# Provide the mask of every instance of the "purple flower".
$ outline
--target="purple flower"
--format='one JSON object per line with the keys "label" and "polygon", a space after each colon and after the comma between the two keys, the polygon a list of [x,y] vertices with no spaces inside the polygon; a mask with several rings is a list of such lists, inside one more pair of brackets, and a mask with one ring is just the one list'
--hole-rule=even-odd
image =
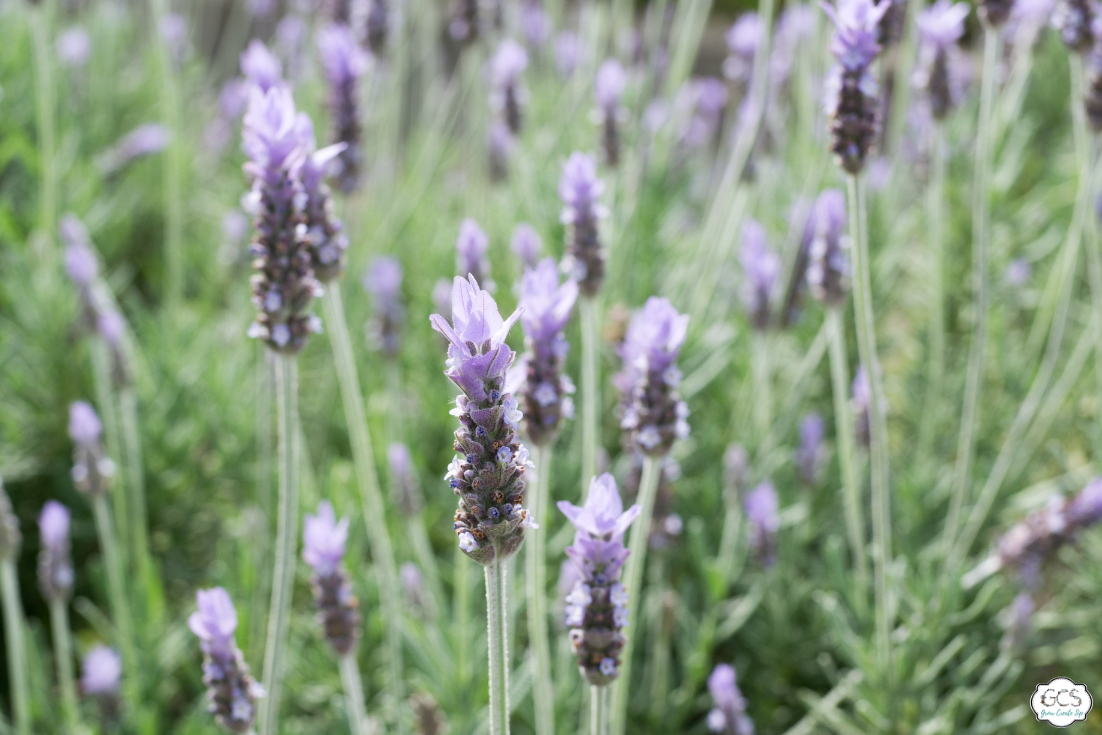
{"label": "purple flower", "polygon": [[598,107],[605,115],[614,114],[620,104],[621,98],[626,85],[626,75],[623,67],[617,59],[609,58],[602,63],[597,72],[594,85],[594,98]]}
{"label": "purple flower", "polygon": [[335,142],[345,143],[347,147],[340,155],[337,176],[339,188],[346,193],[358,188],[363,156],[360,144],[361,128],[359,119],[357,86],[360,79],[369,68],[370,58],[359,44],[355,36],[348,26],[341,24],[332,24],[319,31],[317,41],[318,50],[329,86],[329,105]]}
{"label": "purple flower", "polygon": [[318,506],[317,515],[306,514],[304,522],[304,539],[303,558],[314,570],[318,575],[325,576],[334,573],[343,559],[348,532],[349,520],[343,517],[338,523],[332,505],[327,501],[322,501]]}
{"label": "purple flower", "polygon": [[532,226],[525,222],[521,222],[514,230],[511,241],[511,249],[526,269],[535,266],[542,249],[542,239]]}
{"label": "purple flower", "polygon": [[754,58],[757,49],[763,39],[763,26],[757,13],[750,12],[742,15],[726,32],[725,37],[729,51],[729,55],[723,65],[723,74],[729,79],[745,84],[749,83]]}
{"label": "purple flower", "polygon": [[115,466],[112,460],[104,455],[100,440],[102,429],[99,419],[91,405],[81,400],[70,405],[69,434],[74,443],[74,461],[71,473],[74,482],[80,491],[95,496],[105,493],[115,470]]}
{"label": "purple flower", "polygon": [[452,282],[445,278],[440,278],[434,284],[432,292],[432,301],[436,312],[442,314],[446,320],[451,320],[451,310]]}
{"label": "purple flower", "polygon": [[174,13],[169,13],[161,19],[159,31],[162,39],[166,46],[172,59],[177,63],[183,60],[188,51],[188,34],[187,23],[181,15]]}
{"label": "purple flower", "polygon": [[522,505],[526,468],[530,465],[528,452],[515,435],[520,417],[516,399],[504,388],[506,373],[516,357],[505,342],[509,329],[521,315],[520,309],[503,321],[489,292],[481,290],[473,276],[466,280],[456,277],[452,293],[452,325],[437,313],[431,316],[432,327],[447,338],[449,346],[446,374],[462,391],[452,412],[461,423],[455,434],[455,451],[460,453],[452,461],[446,478],[460,501],[453,528],[458,537],[461,550],[480,564],[487,564],[514,554],[523,542],[525,529],[536,525]]}
{"label": "purple flower", "polygon": [[379,256],[372,259],[362,278],[362,285],[371,294],[378,304],[396,302],[400,297],[403,271],[400,261],[393,257],[387,256]]}
{"label": "purple flower", "polygon": [[622,629],[628,625],[628,596],[620,580],[622,567],[631,552],[623,545],[623,534],[643,509],[637,504],[625,511],[614,479],[607,473],[593,479],[584,507],[580,508],[566,501],[559,501],[558,507],[577,529],[574,542],[566,551],[580,575],[566,599],[565,613],[571,644],[583,676],[594,686],[606,685],[619,676],[619,654],[624,644]]}
{"label": "purple flower", "polygon": [[71,213],[66,213],[61,218],[59,225],[60,238],[66,246],[64,259],[66,274],[82,293],[90,289],[98,275],[98,263],[87,230],[78,217]]}
{"label": "purple flower", "polygon": [[1088,0],[1059,0],[1054,8],[1051,21],[1052,25],[1060,34],[1062,40],[1069,49],[1080,53],[1084,53],[1090,50],[1095,38],[1092,32],[1092,26],[1097,12]]}
{"label": "purple flower", "polygon": [[604,278],[604,254],[599,238],[598,221],[607,216],[607,210],[599,201],[604,191],[604,184],[597,176],[596,163],[592,156],[575,151],[564,164],[558,192],[564,205],[560,219],[567,228],[566,255],[563,262],[564,268],[578,284],[584,296],[591,297],[596,295]]}
{"label": "purple flower", "polygon": [[710,731],[726,735],[754,735],[755,731],[754,722],[746,715],[746,704],[737,684],[735,668],[727,664],[718,664],[708,679],[708,688],[716,706],[708,713],[707,722]]}
{"label": "purple flower", "polygon": [[87,32],[82,28],[77,26],[64,30],[57,38],[55,44],[56,51],[59,61],[66,66],[74,68],[84,66],[90,57],[91,51],[91,42]]}
{"label": "purple flower", "polygon": [[520,7],[520,25],[526,41],[529,47],[535,50],[543,49],[550,38],[553,28],[551,20],[540,0],[523,0]]}
{"label": "purple flower", "polygon": [[412,562],[404,562],[399,569],[399,576],[402,587],[408,600],[415,608],[424,609],[428,607],[429,598],[424,583],[423,577],[418,566]]}
{"label": "purple flower", "polygon": [[103,154],[98,160],[100,168],[105,174],[111,174],[137,159],[160,152],[166,148],[171,139],[171,132],[161,124],[149,123],[138,127],[126,135],[110,149]]}
{"label": "purple flower", "polygon": [[240,58],[240,67],[243,75],[254,85],[260,88],[264,93],[275,87],[282,85],[282,65],[278,58],[271,52],[263,42],[258,39],[252,39]]}
{"label": "purple flower", "polygon": [[466,218],[461,222],[456,242],[457,258],[457,270],[460,277],[472,277],[477,281],[483,284],[486,290],[491,293],[495,290],[494,282],[489,277],[490,263],[487,257],[489,245],[489,239],[474,219]]}
{"label": "purple flower", "polygon": [[522,110],[527,98],[527,93],[521,83],[521,77],[528,64],[527,53],[522,46],[511,39],[506,39],[501,42],[490,63],[490,73],[493,90],[491,97],[491,106],[502,115],[511,133],[518,134],[522,123]]}
{"label": "purple flower", "polygon": [[796,57],[804,43],[813,37],[815,32],[815,20],[813,7],[809,4],[802,4],[787,5],[778,16],[770,62],[770,84],[775,89],[780,89],[787,82]]}
{"label": "purple flower", "polygon": [[374,297],[374,313],[367,326],[368,341],[390,358],[398,354],[401,341],[401,331],[404,321],[405,313],[401,300],[401,288],[403,273],[400,262],[395,258],[387,256],[378,256],[371,261],[361,281],[366,290]]}
{"label": "purple flower", "polygon": [[800,425],[800,445],[797,455],[797,463],[802,477],[807,484],[814,484],[816,480],[822,453],[822,443],[824,436],[824,423],[822,417],[816,413],[806,415]]}
{"label": "purple flower", "polygon": [[763,482],[747,495],[744,501],[744,509],[751,528],[751,546],[764,566],[771,566],[775,563],[776,547],[775,535],[779,527],[778,508],[778,498],[772,482]]}
{"label": "purple flower", "polygon": [[566,77],[572,76],[582,61],[583,51],[581,42],[577,35],[570,31],[564,31],[555,36],[554,47],[556,67],[561,76]]}
{"label": "purple flower", "polygon": [[371,52],[377,56],[381,56],[385,51],[387,37],[390,27],[390,13],[387,0],[369,0],[365,23],[366,29],[366,39]]}
{"label": "purple flower", "polygon": [[274,0],[246,0],[245,5],[248,12],[253,16],[257,18],[265,18],[270,15],[275,5]]}
{"label": "purple flower", "polygon": [[304,113],[298,113],[298,124],[300,141],[306,154],[299,173],[303,192],[306,196],[303,214],[305,227],[305,238],[316,278],[323,283],[327,283],[339,277],[345,269],[348,239],[343,230],[343,223],[333,215],[330,191],[323,181],[329,166],[347,147],[342,142],[317,151],[312,120]]}
{"label": "purple flower", "polygon": [[774,290],[781,267],[780,258],[769,248],[764,227],[757,220],[750,219],[743,225],[742,242],[739,258],[746,280],[744,302],[755,327],[759,329],[767,329],[770,321],[770,308]]}
{"label": "purple flower", "polygon": [[553,259],[545,258],[534,268],[524,274],[521,287],[520,307],[523,311],[521,323],[526,335],[534,342],[549,345],[557,339],[561,339],[561,334],[570,318],[571,311],[578,294],[578,285],[573,281],[567,281],[559,285],[558,272]]}
{"label": "purple flower", "polygon": [[834,308],[844,303],[848,287],[849,265],[846,252],[849,246],[846,230],[846,205],[844,193],[836,189],[826,189],[817,197],[806,226],[804,240],[808,261],[806,277],[813,295]]}
{"label": "purple flower", "polygon": [[859,444],[867,449],[870,445],[870,422],[869,411],[871,404],[871,397],[867,374],[864,365],[858,365],[852,384],[852,394],[851,407],[856,417],[855,430],[856,438]]}
{"label": "purple flower", "polygon": [[918,14],[916,21],[921,40],[918,64],[914,79],[915,87],[926,91],[933,117],[940,120],[946,116],[959,94],[962,86],[959,79],[954,79],[952,72],[955,67],[950,62],[957,53],[956,43],[964,33],[964,22],[969,12],[969,6],[964,3],[952,4],[950,0],[938,0],[933,5]]}
{"label": "purple flower", "polygon": [[39,587],[45,598],[50,601],[63,601],[68,599],[71,594],[75,576],[71,560],[69,539],[70,513],[64,505],[52,500],[45,504],[38,520],[42,544],[38,562]]}
{"label": "purple flower", "polygon": [[122,662],[119,654],[112,649],[102,645],[98,645],[91,648],[85,656],[82,663],[81,690],[88,696],[110,697],[117,694],[122,673]]}
{"label": "purple flower", "polygon": [[882,1],[878,5],[872,0],[841,0],[836,7],[824,4],[823,8],[837,28],[831,44],[831,50],[840,64],[848,71],[860,71],[867,67],[879,53],[880,47],[877,41],[877,27],[891,4],[889,0]]}
{"label": "purple flower", "polygon": [[916,18],[916,23],[922,42],[944,51],[955,45],[963,35],[965,29],[964,24],[969,12],[969,6],[962,2],[954,3],[950,0],[937,0],[931,6],[921,11]]}
{"label": "purple flower", "polygon": [[1005,275],[1006,283],[1010,286],[1016,288],[1024,287],[1031,279],[1032,269],[1030,262],[1024,258],[1019,258],[1012,261],[1007,267]]}
{"label": "purple flower", "polygon": [[1027,639],[1031,626],[1032,617],[1035,610],[1035,603],[1029,592],[1021,591],[1014,599],[1010,606],[1008,632],[1010,644],[1015,647],[1021,647]]}
{"label": "purple flower", "polygon": [[203,679],[207,687],[208,709],[214,716],[217,723],[232,733],[244,734],[252,730],[256,712],[256,700],[265,696],[264,688],[251,677],[248,666],[234,641],[234,635],[237,625],[237,614],[228,593],[220,586],[209,590],[198,590],[197,595],[198,610],[189,617],[188,626],[199,639],[204,656]]}
{"label": "purple flower", "polygon": [[102,431],[102,426],[98,417],[91,405],[83,401],[78,401],[70,404],[70,419],[68,427],[69,436],[76,444],[87,447],[95,446],[99,444]]}

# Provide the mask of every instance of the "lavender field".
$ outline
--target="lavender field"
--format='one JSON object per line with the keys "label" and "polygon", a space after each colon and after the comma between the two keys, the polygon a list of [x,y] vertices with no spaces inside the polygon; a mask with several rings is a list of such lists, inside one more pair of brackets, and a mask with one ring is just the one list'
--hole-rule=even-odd
{"label": "lavender field", "polygon": [[1102,7],[1091,0],[758,0],[758,7],[690,0],[0,0],[0,735],[315,735],[955,734],[1102,732],[1102,628],[1102,166]]}

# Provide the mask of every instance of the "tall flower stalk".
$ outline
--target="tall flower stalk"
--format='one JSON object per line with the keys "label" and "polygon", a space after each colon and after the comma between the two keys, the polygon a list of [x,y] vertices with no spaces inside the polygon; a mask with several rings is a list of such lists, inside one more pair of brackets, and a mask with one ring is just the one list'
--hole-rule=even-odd
{"label": "tall flower stalk", "polygon": [[526,485],[525,472],[531,465],[528,451],[516,436],[522,416],[517,399],[505,389],[506,373],[516,358],[504,340],[521,313],[519,309],[504,321],[491,295],[480,288],[473,276],[466,280],[456,277],[452,292],[452,325],[439,314],[431,315],[431,325],[449,341],[446,376],[461,390],[452,413],[461,423],[455,434],[455,455],[446,477],[459,502],[453,525],[462,552],[485,568],[489,631],[490,703],[490,735],[507,735],[509,731],[507,631],[505,561],[523,545],[526,529],[537,527],[523,503]]}
{"label": "tall flower stalk", "polygon": [[[53,77],[53,63],[52,52],[55,46],[51,41],[51,14],[55,5],[51,3],[33,3],[31,8],[34,57],[35,114],[40,165],[39,184],[39,224],[47,243],[51,243],[54,229],[58,214],[58,185],[56,129],[56,92]],[[48,245],[47,256],[52,259],[56,250],[52,245]]]}
{"label": "tall flower stalk", "polygon": [[72,644],[69,624],[68,607],[74,583],[74,571],[71,558],[69,538],[70,514],[66,507],[55,501],[49,501],[44,506],[38,521],[42,545],[38,562],[39,587],[49,606],[57,675],[67,729],[73,735],[79,733],[79,709],[74,677]]}
{"label": "tall flower stalk", "polygon": [[18,519],[14,515],[10,501],[0,481],[0,597],[3,607],[5,641],[7,653],[11,705],[16,735],[31,735],[31,717],[26,650],[25,620],[19,591],[16,562],[22,542]]}
{"label": "tall flower stalk", "polygon": [[360,185],[363,156],[361,145],[361,125],[358,106],[358,86],[360,78],[365,74],[369,66],[369,57],[361,47],[353,32],[346,24],[334,23],[321,30],[318,37],[318,49],[329,87],[329,104],[335,141],[345,143],[346,147],[341,151],[336,175],[339,188],[346,193],[355,191]]}
{"label": "tall flower stalk", "polygon": [[[537,518],[545,518],[551,484],[552,448],[564,418],[572,418],[574,385],[563,372],[568,349],[563,333],[579,291],[577,283],[571,279],[560,285],[554,259],[547,258],[524,274],[521,286],[520,306],[523,310],[521,322],[526,338],[526,353],[509,374],[506,391],[513,392],[515,376],[529,438],[535,446],[533,453],[534,462],[539,469],[534,492],[529,494],[529,502]],[[537,735],[554,735],[554,699],[550,676],[552,672],[546,606],[546,568],[545,533],[535,533],[528,546],[526,556],[528,626],[533,659],[533,680]]]}
{"label": "tall flower stalk", "polygon": [[[622,391],[631,397],[620,426],[628,432],[632,446],[645,456],[638,497],[641,505],[641,519],[630,539],[632,562],[627,568],[627,599],[638,600],[641,591],[650,531],[663,458],[668,454],[675,440],[688,435],[687,408],[676,391],[682,377],[676,362],[687,331],[689,316],[678,314],[667,299],[652,296],[631,319],[621,350],[623,369],[616,379]],[[611,713],[612,735],[623,735],[626,727],[633,640],[629,638],[623,649],[621,668],[622,680],[615,688]]]}
{"label": "tall flower stalk", "polygon": [[870,443],[873,539],[874,543],[875,648],[878,667],[888,675],[891,659],[887,577],[891,546],[887,429],[883,406],[883,390],[877,355],[868,247],[864,180],[860,176],[879,130],[878,83],[871,66],[881,48],[877,42],[878,25],[888,6],[887,2],[875,6],[871,0],[842,0],[837,7],[823,6],[836,26],[831,48],[837,62],[828,75],[831,150],[847,175],[849,215],[853,253],[853,283],[856,329],[861,362],[867,367],[870,398]]}
{"label": "tall flower stalk", "polygon": [[[646,511],[637,504],[625,511],[614,479],[607,473],[593,480],[583,508],[561,500],[557,506],[576,528],[574,543],[565,550],[579,576],[566,600],[565,619],[572,648],[581,674],[590,685],[590,735],[605,735],[609,730],[611,712],[608,706],[608,688],[625,670],[623,659],[626,641],[623,630],[628,624],[628,603],[634,599],[620,579],[623,565],[632,553],[623,545],[623,535],[635,519]],[[632,536],[646,538],[648,527],[640,523]]]}
{"label": "tall flower stalk", "polygon": [[[163,177],[163,199],[165,211],[165,259],[166,301],[170,307],[179,303],[184,291],[185,283],[183,238],[184,206],[185,199],[182,192],[183,162],[182,144],[178,135],[173,134],[164,158]],[[160,75],[160,99],[162,120],[167,129],[175,133],[180,122],[180,96],[174,71],[170,41],[162,31],[168,13],[167,0],[153,0],[150,20],[153,33],[159,40],[157,52]]]}

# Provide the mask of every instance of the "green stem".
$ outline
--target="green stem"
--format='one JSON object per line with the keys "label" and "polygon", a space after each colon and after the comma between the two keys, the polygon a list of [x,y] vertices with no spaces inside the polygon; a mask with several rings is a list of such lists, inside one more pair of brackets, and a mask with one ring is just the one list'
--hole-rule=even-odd
{"label": "green stem", "polygon": [[546,602],[546,536],[549,531],[547,511],[550,487],[552,449],[549,445],[544,447],[533,446],[533,459],[538,473],[534,491],[528,494],[530,509],[542,527],[531,534],[527,541],[526,557],[527,612],[530,647],[533,657],[532,668],[533,696],[535,707],[535,728],[537,735],[554,735],[554,696],[551,678],[552,674]]}
{"label": "green stem", "polygon": [[598,337],[598,306],[594,298],[583,297],[580,301],[580,313],[582,338],[581,373],[582,411],[582,499],[588,497],[589,486],[596,473],[596,453],[600,441],[599,432],[598,409],[600,402]]}
{"label": "green stem", "polygon": [[259,727],[261,735],[273,735],[277,733],[287,635],[289,625],[298,533],[298,420],[297,365],[295,356],[279,355],[275,362],[275,386],[278,420],[278,445],[277,452],[279,467],[278,494],[278,513],[273,576],[262,681],[267,694],[260,704]]}
{"label": "green stem", "polygon": [[508,672],[506,586],[506,562],[496,556],[493,561],[484,567],[487,597],[490,719],[490,735],[509,735]]}
{"label": "green stem", "polygon": [[37,130],[40,165],[40,199],[39,206],[40,220],[39,224],[49,248],[47,252],[53,257],[58,204],[58,189],[56,163],[56,104],[52,70],[52,56],[54,44],[50,34],[50,22],[49,13],[53,3],[39,3],[32,6],[31,17],[34,51],[34,74]]}
{"label": "green stem", "polygon": [[161,113],[164,125],[173,134],[163,158],[163,198],[165,214],[165,258],[166,302],[170,309],[180,302],[184,289],[184,280],[182,230],[183,226],[182,165],[178,125],[180,118],[179,93],[167,43],[163,40],[159,29],[167,12],[166,0],[153,0],[151,18],[153,38],[161,39],[157,50],[160,69],[160,93]]}
{"label": "green stem", "polygon": [[373,560],[379,580],[381,604],[384,609],[391,714],[395,714],[403,697],[401,633],[402,612],[396,564],[387,526],[383,500],[380,490],[364,403],[338,283],[327,283],[324,300],[326,320],[340,387],[361,499],[361,503]]}
{"label": "green stem", "polygon": [[854,591],[854,602],[859,615],[863,616],[866,605],[869,579],[864,537],[864,522],[853,421],[849,400],[849,372],[845,344],[844,322],[841,308],[830,308],[827,313],[830,332],[830,361],[838,454],[843,484],[846,524],[855,568]]}
{"label": "green stem", "polygon": [[[97,407],[103,423],[106,453],[110,458],[125,465],[127,460],[123,455],[117,396],[113,386],[111,359],[109,347],[103,339],[97,338],[91,342],[91,355],[93,363],[93,376]],[[120,560],[124,567],[128,567],[128,557],[131,546],[130,517],[127,511],[128,505],[128,496],[127,489],[130,479],[124,466],[124,471],[112,484],[110,492],[112,496],[114,529],[121,541]]]}
{"label": "green stem", "polygon": [[103,555],[108,585],[109,600],[114,623],[117,630],[118,643],[123,663],[123,674],[124,689],[134,714],[141,703],[141,673],[138,667],[137,652],[135,648],[131,613],[126,593],[124,570],[107,498],[104,494],[98,494],[93,500],[93,508],[96,526]]}
{"label": "green stem", "polygon": [[853,289],[859,353],[867,375],[870,397],[870,444],[872,525],[874,546],[874,573],[876,652],[877,661],[884,676],[888,674],[891,661],[889,622],[887,573],[891,552],[888,451],[883,392],[875,336],[865,203],[864,180],[852,175],[847,177],[850,224],[853,242]]}
{"label": "green stem", "polygon": [[350,729],[353,735],[368,735],[369,733],[364,696],[364,691],[361,676],[354,652],[351,652],[340,657],[339,666],[349,720]]}
{"label": "green stem", "polygon": [[608,686],[590,686],[590,735],[607,735],[609,727]]}
{"label": "green stem", "polygon": [[928,246],[930,262],[929,276],[931,288],[929,319],[930,341],[927,394],[920,430],[919,445],[920,457],[930,457],[935,437],[944,385],[945,346],[944,221],[946,217],[946,205],[944,191],[947,164],[945,139],[946,131],[942,122],[935,120],[931,140],[931,176],[926,194],[928,233]]}
{"label": "green stem", "polygon": [[988,242],[990,227],[990,175],[992,147],[992,124],[999,37],[995,29],[987,27],[985,31],[983,73],[975,165],[973,197],[973,252],[972,275],[975,323],[968,360],[964,399],[954,475],[953,489],[948,512],[943,543],[947,554],[957,535],[963,501],[970,493],[972,456],[974,451],[977,407],[982,386],[987,335],[988,287],[987,260]]}
{"label": "green stem", "polygon": [[0,586],[3,598],[5,637],[9,672],[10,693],[14,715],[16,735],[31,735],[31,717],[26,656],[25,622],[19,592],[16,567],[14,559],[3,559],[0,563]]}
{"label": "green stem", "polygon": [[[769,352],[770,342],[769,334],[762,330],[756,330],[753,335],[753,341],[751,366],[752,372],[752,383],[754,387],[754,397],[753,410],[756,429],[763,442],[767,442],[770,435],[772,402]],[[759,456],[763,456],[768,447],[759,447]]]}
{"label": "green stem", "polygon": [[50,600],[49,607],[58,679],[67,730],[72,735],[76,735],[80,732],[79,707],[74,677],[73,656],[67,601],[58,598]]}
{"label": "green stem", "polygon": [[133,385],[126,385],[119,390],[120,422],[125,458],[128,494],[129,526],[132,558],[138,578],[144,582],[150,572],[147,526],[148,522],[141,442],[137,405],[137,396]]}
{"label": "green stem", "polygon": [[[660,476],[661,459],[648,456],[644,461],[638,498],[642,511],[639,517],[633,524],[629,545],[630,553],[626,567],[626,585],[629,604],[639,604],[648,546],[649,535]],[[628,636],[621,654],[621,664],[619,677],[613,686],[613,698],[611,716],[612,732],[616,735],[623,735],[626,731],[627,710],[630,691],[630,679],[634,636]]]}

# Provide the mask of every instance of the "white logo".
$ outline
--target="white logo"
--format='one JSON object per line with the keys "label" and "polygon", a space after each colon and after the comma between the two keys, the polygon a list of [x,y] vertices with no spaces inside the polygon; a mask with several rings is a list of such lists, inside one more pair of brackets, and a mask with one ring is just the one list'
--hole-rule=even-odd
{"label": "white logo", "polygon": [[1085,720],[1093,704],[1092,698],[1083,684],[1077,684],[1064,677],[1058,677],[1046,684],[1038,684],[1030,699],[1030,706],[1039,721],[1045,721],[1056,727],[1067,727],[1076,722]]}

